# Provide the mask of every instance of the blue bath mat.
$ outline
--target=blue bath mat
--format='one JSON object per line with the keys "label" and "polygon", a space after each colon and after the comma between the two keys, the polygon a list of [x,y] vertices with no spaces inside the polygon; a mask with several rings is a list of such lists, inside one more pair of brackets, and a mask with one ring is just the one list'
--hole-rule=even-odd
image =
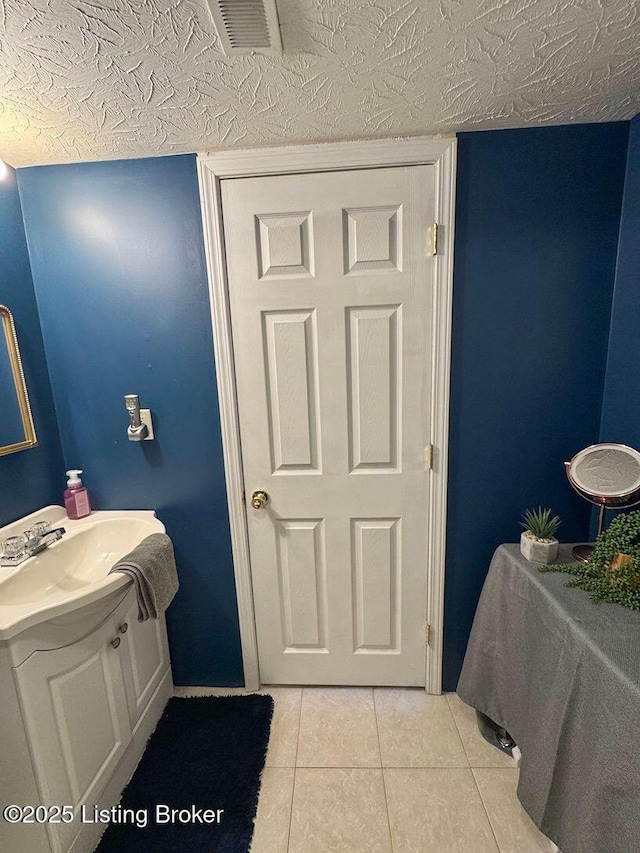
{"label": "blue bath mat", "polygon": [[171,698],[133,776],[114,812],[115,820],[110,823],[97,848],[97,853],[248,853],[251,841],[260,785],[260,776],[265,760],[273,711],[273,698],[261,695],[244,696]]}

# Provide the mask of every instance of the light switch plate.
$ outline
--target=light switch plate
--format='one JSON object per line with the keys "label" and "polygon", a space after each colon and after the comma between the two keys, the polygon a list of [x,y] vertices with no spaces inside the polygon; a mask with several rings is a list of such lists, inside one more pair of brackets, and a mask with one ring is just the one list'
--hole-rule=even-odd
{"label": "light switch plate", "polygon": [[152,421],[151,410],[149,409],[144,409],[140,408],[140,416],[142,423],[146,425],[148,429],[148,433],[144,440],[145,441],[154,440],[154,433]]}

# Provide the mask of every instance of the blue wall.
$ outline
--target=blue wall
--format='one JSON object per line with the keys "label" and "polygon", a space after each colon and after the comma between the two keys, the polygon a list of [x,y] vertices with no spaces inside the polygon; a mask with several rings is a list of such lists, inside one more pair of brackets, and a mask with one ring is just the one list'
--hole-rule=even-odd
{"label": "blue wall", "polygon": [[[175,543],[183,586],[168,615],[176,682],[187,684],[239,684],[242,673],[227,516],[206,281],[194,158],[186,157],[22,169],[19,179],[33,269],[67,466],[83,467],[97,507],[155,507]],[[526,506],[549,505],[563,516],[562,539],[582,539],[588,532],[589,508],[569,490],[561,463],[598,436],[628,131],[627,123],[462,134],[460,138],[456,229],[444,687],[454,689],[479,593],[496,544],[519,537],[518,516]],[[159,441],[142,446],[127,442],[122,394],[134,392],[153,410]]]}
{"label": "blue wall", "polygon": [[609,351],[600,436],[601,440],[622,442],[640,449],[640,114],[631,123],[626,177],[621,220],[619,247],[609,345]]}
{"label": "blue wall", "polygon": [[[174,675],[177,684],[240,684],[242,677],[238,622],[230,549],[211,327],[195,161],[193,155],[163,158],[22,169],[19,182],[32,266],[66,466],[86,469],[83,477],[97,509],[154,508],[174,542],[182,587],[167,614]],[[142,407],[152,408],[157,441],[147,443],[130,443],[126,436],[127,418],[122,397],[127,393],[139,393]]]}
{"label": "blue wall", "polygon": [[627,139],[628,122],[463,134],[459,135],[456,220],[448,526],[445,603],[445,689],[455,689],[477,601],[493,551],[500,542],[519,539],[519,515],[527,506],[551,506],[562,518],[561,538],[570,542],[588,537],[590,507],[573,494],[565,479],[563,462],[583,447],[598,440]]}
{"label": "blue wall", "polygon": [[0,304],[6,305],[13,314],[38,442],[38,446],[9,455],[0,457],[0,526],[49,504],[58,503],[65,482],[62,455],[39,322],[15,172],[10,168],[6,177],[0,181]]}

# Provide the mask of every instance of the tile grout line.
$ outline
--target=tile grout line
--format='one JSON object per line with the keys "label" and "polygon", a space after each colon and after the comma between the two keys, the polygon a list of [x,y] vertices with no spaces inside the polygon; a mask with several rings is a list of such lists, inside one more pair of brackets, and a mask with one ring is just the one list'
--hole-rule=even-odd
{"label": "tile grout line", "polygon": [[[347,770],[381,770],[381,764],[375,765],[368,764],[366,765],[342,764],[317,764],[315,765],[305,765],[299,768],[301,769],[308,770],[338,770],[342,769]],[[413,769],[409,767],[403,768],[392,768],[395,769]]]}
{"label": "tile grout line", "polygon": [[463,752],[467,761],[468,767],[471,768],[470,758],[465,744],[465,740],[463,737],[455,715],[451,707],[451,704],[449,700],[448,694],[443,694],[445,696],[447,707],[452,718],[454,723],[455,730],[458,735],[459,740],[462,746]]}
{"label": "tile grout line", "polygon": [[498,851],[502,853],[502,849],[499,843],[486,805],[481,790],[474,772],[474,768],[470,768],[473,780],[479,795],[488,823]]}
{"label": "tile grout line", "polygon": [[[499,853],[503,853],[503,849],[499,843],[493,827],[493,824],[483,797],[482,790],[478,782],[475,772],[478,771],[482,772],[509,773],[519,768],[514,768],[480,767],[475,768],[471,768],[473,777],[492,831],[494,836]],[[536,828],[544,838],[552,844],[556,844],[547,836],[537,827]],[[556,845],[554,853],[562,853]],[[512,848],[508,847],[505,852],[506,853]],[[519,804],[520,807],[525,814],[523,807]]]}
{"label": "tile grout line", "polygon": [[452,708],[451,703],[448,696],[446,698],[448,708],[454,722],[455,727],[462,745],[465,756],[467,759],[474,783],[477,791],[493,837],[496,845],[497,850],[501,853],[501,849],[497,838],[486,806],[472,766],[470,760],[465,741]]}
{"label": "tile grout line", "polygon": [[300,687],[300,703],[298,719],[298,729],[296,741],[296,748],[294,762],[294,767],[291,801],[289,825],[287,840],[287,853],[289,852],[292,825],[297,772],[297,764],[300,740],[301,725],[302,707],[304,696],[304,687]]}
{"label": "tile grout line", "polygon": [[[472,765],[461,728],[457,722],[456,715],[451,707],[451,704],[447,697],[447,703],[455,724],[457,732],[470,768],[473,769],[519,769],[519,765],[515,763],[515,759],[511,756],[512,765],[508,766],[492,764],[483,764],[477,763]],[[498,749],[487,744],[493,751]],[[447,696],[456,694],[442,694]]]}
{"label": "tile grout line", "polygon": [[375,688],[372,688],[372,695],[377,738],[380,757],[380,766],[385,802],[391,852],[393,853],[394,845],[391,827],[389,809],[389,802],[387,792],[385,775],[382,758],[382,753],[377,713],[377,708],[375,694]]}

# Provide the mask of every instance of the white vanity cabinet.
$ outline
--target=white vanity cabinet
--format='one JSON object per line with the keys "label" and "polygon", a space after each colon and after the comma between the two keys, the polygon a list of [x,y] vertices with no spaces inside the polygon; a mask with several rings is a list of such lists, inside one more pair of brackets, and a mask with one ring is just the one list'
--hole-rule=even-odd
{"label": "white vanity cabinet", "polygon": [[[114,619],[110,617],[106,623],[80,641],[59,649],[34,652],[27,661],[14,670],[23,711],[23,717],[33,758],[43,804],[74,805],[95,803],[115,769],[131,739],[131,732],[119,650],[112,645],[116,635]],[[77,818],[73,823],[50,824],[56,852],[68,850],[78,830]]]}
{"label": "white vanity cabinet", "polygon": [[106,825],[82,822],[82,815],[92,815],[95,804],[104,809],[115,804],[139,759],[172,691],[172,683],[164,618],[138,623],[135,594],[131,587],[117,594],[109,605],[96,606],[27,631],[7,644],[11,672],[1,672],[2,684],[13,688],[19,713],[13,713],[13,726],[21,724],[29,755],[20,757],[24,763],[30,761],[32,782],[18,788],[12,796],[12,772],[2,778],[2,804],[74,806],[76,813],[73,823],[48,823],[44,834],[22,825],[9,826],[10,845],[3,842],[7,823],[0,824],[0,849],[18,853],[90,853]]}
{"label": "white vanity cabinet", "polygon": [[120,648],[123,661],[123,672],[130,724],[134,728],[163,677],[169,664],[169,654],[166,629],[164,619],[146,621],[142,623],[138,621],[138,604],[133,594],[128,597],[128,606],[125,610],[123,618],[117,620],[118,635],[122,642]]}

